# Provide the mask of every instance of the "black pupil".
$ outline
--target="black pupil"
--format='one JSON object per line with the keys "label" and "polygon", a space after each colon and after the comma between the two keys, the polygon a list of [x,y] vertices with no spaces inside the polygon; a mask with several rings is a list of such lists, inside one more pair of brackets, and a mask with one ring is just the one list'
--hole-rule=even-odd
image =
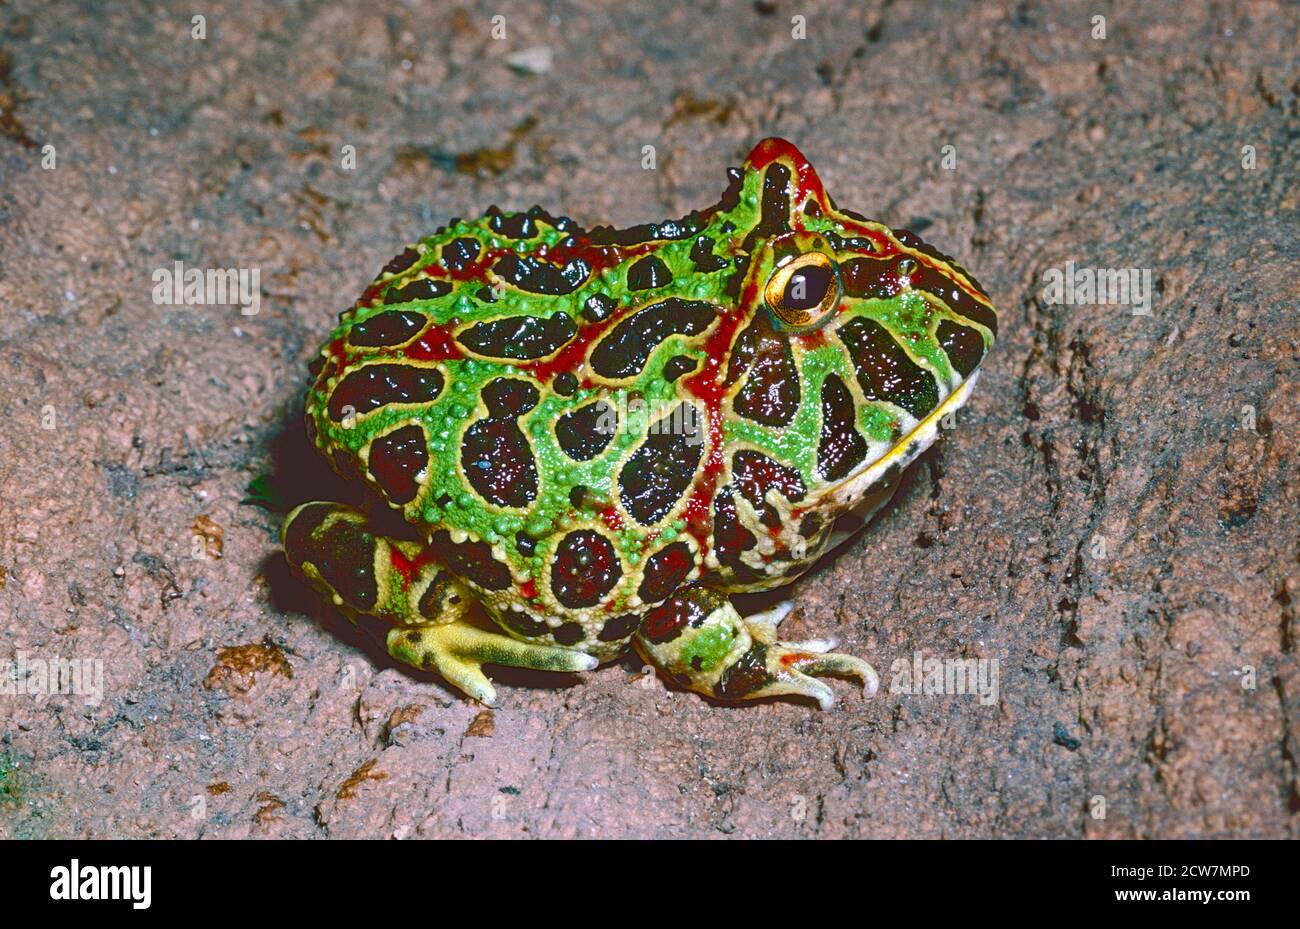
{"label": "black pupil", "polygon": [[832,273],[829,268],[819,265],[808,265],[795,271],[788,280],[783,296],[783,302],[787,308],[799,310],[809,310],[819,305],[825,297],[832,283]]}

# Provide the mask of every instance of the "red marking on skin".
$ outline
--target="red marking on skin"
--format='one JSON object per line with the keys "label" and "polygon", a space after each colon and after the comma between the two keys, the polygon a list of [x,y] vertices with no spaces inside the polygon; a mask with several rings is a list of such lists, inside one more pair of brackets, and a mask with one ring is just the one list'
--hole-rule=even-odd
{"label": "red marking on skin", "polygon": [[356,308],[367,307],[373,304],[388,285],[388,281],[376,282],[369,285],[355,303]]}
{"label": "red marking on skin", "polygon": [[432,563],[434,559],[429,553],[423,552],[414,559],[407,558],[396,546],[389,546],[390,564],[402,579],[402,589],[406,590],[426,566]]}
{"label": "red marking on skin", "polygon": [[599,516],[608,528],[616,532],[621,531],[624,527],[624,521],[622,516],[615,506],[610,506],[599,513]]}
{"label": "red marking on skin", "polygon": [[671,598],[650,612],[642,622],[646,636],[652,642],[660,644],[677,637],[684,626],[698,611],[690,602],[675,598]]}
{"label": "red marking on skin", "polygon": [[667,574],[684,574],[694,567],[694,560],[692,555],[679,549],[667,549],[660,564]]}
{"label": "red marking on skin", "polygon": [[534,253],[535,257],[547,260],[562,266],[575,259],[580,259],[587,263],[593,274],[605,269],[619,264],[630,258],[657,250],[662,243],[657,240],[629,246],[605,245],[593,245],[587,235],[573,237],[575,241],[567,245],[560,243],[552,250],[543,245]]}
{"label": "red marking on skin", "polygon": [[344,338],[336,338],[323,351],[326,361],[316,378],[316,388],[323,391],[330,377],[343,374],[350,361]]}
{"label": "red marking on skin", "polygon": [[[543,383],[547,383],[556,375],[565,371],[575,371],[585,363],[586,354],[592,343],[626,315],[625,311],[618,311],[599,323],[582,325],[576,335],[549,360],[541,360],[520,366],[521,370],[530,374]],[[581,385],[588,389],[591,385],[590,379],[584,379]],[[627,310],[635,309],[630,306]]]}
{"label": "red marking on skin", "polygon": [[741,326],[752,314],[748,309],[757,305],[758,282],[750,282],[742,294],[739,307],[724,313],[705,345],[706,360],[701,370],[687,377],[684,382],[688,390],[705,404],[708,433],[708,453],[683,512],[688,532],[699,542],[701,557],[709,551],[710,509],[724,469],[722,400],[726,390],[721,382],[725,372],[724,362],[730,355],[735,338]]}
{"label": "red marking on skin", "polygon": [[[830,345],[827,330],[823,327],[797,337],[797,343],[806,352]],[[836,306],[832,314],[838,316],[845,306],[842,302]]]}
{"label": "red marking on skin", "polygon": [[444,280],[463,281],[480,281],[486,284],[486,273],[500,258],[513,253],[512,249],[505,247],[494,249],[484,249],[477,258],[460,269],[449,268],[442,263],[441,259],[424,267],[423,271],[431,277]]}
{"label": "red marking on skin", "polygon": [[526,600],[535,600],[538,596],[538,592],[535,581],[531,578],[518,585],[518,591]]}
{"label": "red marking on skin", "polygon": [[780,662],[784,667],[789,667],[815,659],[816,656],[808,653],[800,652],[791,652],[780,657]]}
{"label": "red marking on skin", "polygon": [[426,329],[416,340],[407,345],[403,352],[406,357],[414,360],[431,361],[463,358],[464,354],[459,344],[454,341],[450,326],[435,324]]}

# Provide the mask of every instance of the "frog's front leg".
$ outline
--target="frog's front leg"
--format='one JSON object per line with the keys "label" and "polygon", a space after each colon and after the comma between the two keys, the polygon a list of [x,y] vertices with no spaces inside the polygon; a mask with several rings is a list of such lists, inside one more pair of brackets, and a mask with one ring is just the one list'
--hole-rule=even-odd
{"label": "frog's front leg", "polygon": [[831,652],[833,640],[817,640],[799,643],[777,641],[776,625],[792,608],[787,604],[747,619],[741,617],[724,593],[705,586],[695,585],[678,590],[672,597],[646,614],[637,632],[636,640],[644,655],[690,689],[729,701],[781,695],[797,695],[815,698],[823,709],[829,709],[835,700],[830,686],[815,678],[828,675],[860,677],[868,697],[876,692],[879,679],[870,664],[854,656]]}
{"label": "frog's front leg", "polygon": [[281,533],[289,563],[317,589],[350,617],[360,614],[376,616],[396,624],[386,637],[390,655],[421,670],[435,670],[472,698],[487,704],[495,703],[495,690],[481,669],[484,663],[556,671],[592,670],[598,662],[593,656],[566,648],[518,641],[502,633],[485,630],[464,619],[474,600],[472,592],[416,543],[395,540],[372,532],[365,513],[337,503],[315,502],[302,505],[289,514]]}

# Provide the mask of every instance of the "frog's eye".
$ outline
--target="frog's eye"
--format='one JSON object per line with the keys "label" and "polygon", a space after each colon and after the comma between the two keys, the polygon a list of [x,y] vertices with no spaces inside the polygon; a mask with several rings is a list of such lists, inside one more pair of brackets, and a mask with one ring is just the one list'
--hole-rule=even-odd
{"label": "frog's eye", "polygon": [[814,328],[826,320],[839,301],[840,283],[838,271],[832,259],[824,253],[814,251],[799,255],[775,270],[769,279],[765,289],[765,300],[780,327],[788,331],[796,331]]}

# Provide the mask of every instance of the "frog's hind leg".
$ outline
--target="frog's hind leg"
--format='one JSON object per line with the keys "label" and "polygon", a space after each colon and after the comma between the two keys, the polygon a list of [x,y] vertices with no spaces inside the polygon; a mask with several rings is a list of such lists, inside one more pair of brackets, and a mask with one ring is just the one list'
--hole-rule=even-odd
{"label": "frog's hind leg", "polygon": [[867,695],[875,694],[879,679],[870,664],[854,656],[831,652],[835,642],[826,639],[793,644],[776,640],[776,625],[793,607],[785,604],[750,618],[742,618],[724,594],[709,587],[695,585],[678,590],[672,597],[646,614],[637,632],[636,642],[644,655],[690,689],[725,700],[734,701],[781,695],[795,695],[815,698],[823,709],[829,709],[834,703],[833,691],[818,676],[853,676],[862,680]]}
{"label": "frog's hind leg", "polygon": [[365,513],[337,503],[314,502],[302,505],[289,514],[281,533],[289,564],[351,618],[359,614],[376,616],[396,624],[386,635],[389,654],[421,670],[435,670],[469,696],[486,704],[495,703],[495,690],[481,669],[484,663],[554,671],[583,671],[596,667],[595,657],[566,648],[518,641],[504,634],[480,628],[464,618],[475,601],[472,592],[417,543],[392,539],[372,532]]}

